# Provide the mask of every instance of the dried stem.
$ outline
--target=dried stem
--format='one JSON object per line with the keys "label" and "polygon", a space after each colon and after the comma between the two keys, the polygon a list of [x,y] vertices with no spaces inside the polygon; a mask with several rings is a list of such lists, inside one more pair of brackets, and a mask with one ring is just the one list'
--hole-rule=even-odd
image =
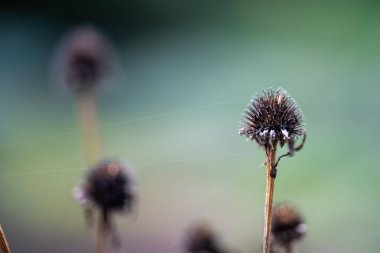
{"label": "dried stem", "polygon": [[267,173],[266,180],[266,188],[265,211],[264,231],[263,246],[263,253],[269,253],[270,251],[270,236],[271,228],[272,214],[273,198],[275,179],[276,175],[275,170],[277,169],[273,166],[276,160],[276,150],[271,148],[272,147],[267,147],[266,150],[267,157],[266,158]]}
{"label": "dried stem", "polygon": [[[95,96],[94,91],[91,89],[83,91],[77,93],[77,102],[78,118],[80,125],[80,130],[85,158],[87,164],[91,165],[98,161],[101,157],[103,152],[100,137],[98,130],[98,122],[96,109]],[[107,239],[108,231],[104,219],[100,216],[97,226],[95,248],[95,253],[107,253]]]}
{"label": "dried stem", "polygon": [[9,253],[11,252],[10,249],[8,242],[5,236],[5,234],[1,225],[0,226],[0,248],[3,253]]}
{"label": "dried stem", "polygon": [[289,241],[291,242],[287,243],[284,247],[285,249],[285,253],[294,253],[294,249],[293,242]]}
{"label": "dried stem", "polygon": [[107,251],[107,238],[108,232],[107,225],[102,217],[100,217],[99,220],[97,229],[96,240],[96,253],[106,253]]}
{"label": "dried stem", "polygon": [[89,165],[94,163],[101,157],[102,153],[102,147],[98,130],[98,122],[95,101],[95,95],[93,90],[85,90],[77,93],[78,118],[80,123],[81,134],[82,140],[86,161]]}

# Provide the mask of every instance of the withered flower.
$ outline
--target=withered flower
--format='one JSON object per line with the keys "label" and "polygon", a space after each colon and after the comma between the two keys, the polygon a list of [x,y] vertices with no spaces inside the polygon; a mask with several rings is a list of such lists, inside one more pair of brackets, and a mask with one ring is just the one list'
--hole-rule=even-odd
{"label": "withered flower", "polygon": [[87,210],[90,210],[96,208],[101,212],[102,218],[107,225],[109,221],[110,214],[117,212],[126,212],[130,211],[134,203],[135,197],[134,182],[130,172],[125,165],[118,161],[110,161],[106,160],[100,162],[90,169],[84,182],[75,193],[75,197],[80,204]]}
{"label": "withered flower", "polygon": [[108,71],[110,67],[112,51],[108,41],[98,30],[91,26],[80,26],[67,34],[64,38],[59,49],[58,65],[56,71],[62,78],[67,87],[71,89],[75,92],[80,92],[87,91],[98,85]]}
{"label": "withered flower", "polygon": [[186,253],[226,253],[219,244],[218,238],[207,224],[198,224],[193,227],[191,227],[186,236],[184,244],[184,248]]}
{"label": "withered flower", "polygon": [[[265,149],[266,155],[267,174],[266,181],[267,182],[265,204],[265,212],[263,253],[270,253],[270,236],[272,217],[271,218],[274,189],[274,184],[277,173],[277,167],[280,159],[286,156],[293,156],[295,152],[301,150],[306,139],[306,132],[304,129],[304,120],[301,111],[296,103],[284,89],[280,88],[276,90],[268,89],[263,91],[263,93],[253,98],[244,112],[241,121],[242,126],[239,131],[239,134],[244,136],[251,140],[255,140],[259,145]],[[280,156],[276,159],[277,146],[283,147],[287,142],[289,151]],[[295,144],[299,136],[303,138],[301,143],[296,146]]]}
{"label": "withered flower", "polygon": [[288,204],[280,204],[275,206],[273,211],[272,218],[272,230],[271,228],[272,241],[276,244],[290,250],[286,251],[292,252],[291,248],[292,248],[294,242],[303,238],[307,231],[307,227],[301,214],[292,206]]}
{"label": "withered flower", "polygon": [[242,127],[239,131],[239,134],[245,136],[250,140],[255,140],[260,146],[275,148],[278,143],[281,147],[287,142],[289,147],[289,152],[293,155],[297,138],[305,134],[303,116],[298,106],[292,97],[283,89],[281,88],[276,90],[270,89],[264,90],[263,93],[253,98],[244,113],[242,120]]}

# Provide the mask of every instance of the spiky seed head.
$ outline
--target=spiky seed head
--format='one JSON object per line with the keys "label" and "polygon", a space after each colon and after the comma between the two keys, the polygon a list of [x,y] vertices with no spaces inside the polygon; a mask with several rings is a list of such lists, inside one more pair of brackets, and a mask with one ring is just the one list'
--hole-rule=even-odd
{"label": "spiky seed head", "polygon": [[219,243],[217,237],[211,229],[209,225],[202,223],[201,224],[197,224],[190,228],[185,239],[184,248],[187,253],[222,253],[226,252],[220,248]]}
{"label": "spiky seed head", "polygon": [[134,181],[130,172],[127,167],[118,161],[106,160],[98,163],[90,169],[84,182],[75,193],[75,197],[80,204],[87,210],[96,207],[102,212],[104,220],[107,221],[110,213],[118,211],[127,211],[131,210],[136,196],[134,188]]}
{"label": "spiky seed head", "polygon": [[304,222],[303,218],[300,214],[294,207],[289,204],[279,204],[273,208],[272,221],[271,233],[273,242],[281,245],[288,244],[293,241],[299,240],[305,235],[307,231],[307,227]]}
{"label": "spiky seed head", "polygon": [[92,89],[99,84],[109,69],[110,67],[112,51],[108,41],[97,29],[91,26],[81,26],[68,33],[63,39],[59,51],[58,61],[55,72],[59,75],[68,88],[76,92],[82,92]]}
{"label": "spiky seed head", "polygon": [[271,88],[265,90],[260,94],[252,98],[251,101],[242,115],[241,126],[238,134],[245,136],[250,140],[254,140],[261,146],[275,148],[278,143],[279,143],[281,147],[286,143],[293,144],[299,136],[303,135],[304,131],[304,121],[303,116],[297,104],[289,94],[284,89],[280,88],[276,90]]}

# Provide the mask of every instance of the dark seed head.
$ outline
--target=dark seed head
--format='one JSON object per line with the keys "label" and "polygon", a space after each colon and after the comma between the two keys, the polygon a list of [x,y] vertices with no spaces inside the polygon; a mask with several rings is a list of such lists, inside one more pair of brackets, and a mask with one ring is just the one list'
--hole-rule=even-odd
{"label": "dark seed head", "polygon": [[118,161],[101,161],[90,170],[84,183],[76,193],[76,199],[87,209],[91,209],[93,205],[98,208],[103,214],[106,221],[109,213],[117,211],[130,211],[135,199],[134,184],[132,177],[126,167]]}
{"label": "dark seed head", "polygon": [[185,242],[185,251],[188,253],[225,253],[225,251],[220,248],[219,243],[217,237],[213,232],[209,226],[205,224],[199,224],[189,229]]}
{"label": "dark seed head", "polygon": [[297,104],[285,90],[280,88],[276,90],[268,89],[263,91],[260,95],[253,97],[247,108],[244,112],[242,117],[241,124],[240,135],[246,136],[250,140],[255,140],[260,146],[275,148],[278,143],[282,147],[285,143],[289,143],[292,147],[298,136],[304,135],[303,121],[304,123],[303,116]]}
{"label": "dark seed head", "polygon": [[307,227],[303,219],[300,215],[295,208],[288,204],[281,204],[274,207],[273,213],[271,233],[273,242],[284,245],[300,239],[304,236],[307,230]]}
{"label": "dark seed head", "polygon": [[57,69],[62,76],[63,82],[71,89],[76,92],[86,91],[97,86],[106,73],[109,68],[111,55],[111,50],[109,44],[104,36],[94,28],[89,26],[84,26],[75,29],[65,36],[60,49]]}

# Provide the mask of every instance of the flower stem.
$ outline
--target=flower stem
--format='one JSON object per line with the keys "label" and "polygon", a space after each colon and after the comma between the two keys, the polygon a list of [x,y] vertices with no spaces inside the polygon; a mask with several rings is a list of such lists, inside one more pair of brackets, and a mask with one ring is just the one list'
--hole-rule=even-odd
{"label": "flower stem", "polygon": [[290,242],[286,244],[285,247],[285,253],[293,253],[294,251],[293,242]]}
{"label": "flower stem", "polygon": [[101,217],[98,222],[98,225],[96,239],[96,253],[106,253],[107,251],[107,227],[105,222]]}
{"label": "flower stem", "polygon": [[[80,126],[80,131],[82,140],[83,150],[85,158],[87,165],[91,165],[98,161],[101,157],[103,152],[100,137],[98,130],[98,123],[96,107],[94,90],[89,90],[81,91],[76,94],[77,102],[77,108],[78,118]],[[106,225],[102,217],[98,219],[97,226],[95,248],[95,253],[107,253],[107,232]]]}
{"label": "flower stem", "polygon": [[11,252],[10,249],[8,242],[5,236],[5,234],[1,225],[0,226],[0,248],[3,253],[9,253]]}
{"label": "flower stem", "polygon": [[94,163],[101,157],[102,153],[102,147],[98,130],[98,122],[95,101],[95,95],[93,90],[89,90],[77,93],[77,100],[78,120],[79,120],[84,153],[87,164],[90,165]]}
{"label": "flower stem", "polygon": [[267,147],[266,150],[267,157],[266,160],[267,169],[266,182],[266,188],[265,211],[264,228],[263,249],[263,253],[269,253],[270,251],[270,236],[272,216],[273,197],[275,180],[275,168],[273,168],[273,164],[275,163],[276,159],[276,150],[271,148],[272,147]]}

